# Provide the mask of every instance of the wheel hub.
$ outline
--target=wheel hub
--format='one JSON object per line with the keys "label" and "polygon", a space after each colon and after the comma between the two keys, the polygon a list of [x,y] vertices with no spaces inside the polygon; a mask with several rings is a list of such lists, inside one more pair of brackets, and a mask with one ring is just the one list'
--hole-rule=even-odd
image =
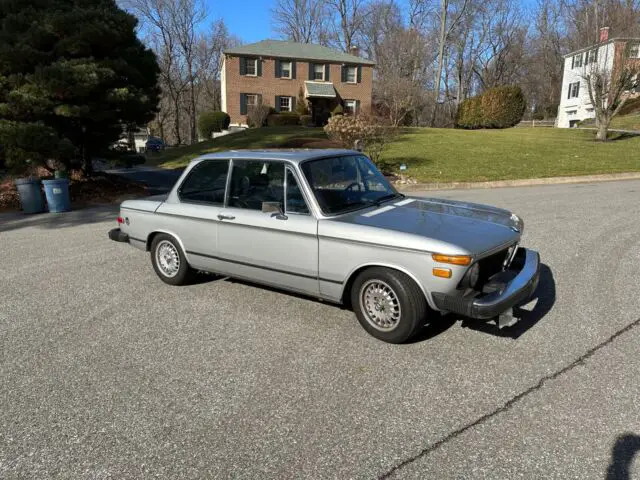
{"label": "wheel hub", "polygon": [[361,311],[368,322],[375,328],[382,331],[390,331],[396,328],[399,323],[401,316],[401,309],[398,297],[394,290],[385,282],[378,280],[370,280],[361,287],[360,294]]}
{"label": "wheel hub", "polygon": [[158,246],[156,250],[156,256],[157,264],[163,275],[167,277],[174,277],[178,273],[180,266],[180,258],[176,247],[170,242],[164,239]]}

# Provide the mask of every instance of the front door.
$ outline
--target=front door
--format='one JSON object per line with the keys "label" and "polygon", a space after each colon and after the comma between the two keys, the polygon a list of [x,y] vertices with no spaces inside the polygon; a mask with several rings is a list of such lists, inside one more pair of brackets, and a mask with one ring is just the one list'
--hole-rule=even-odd
{"label": "front door", "polygon": [[310,213],[293,171],[282,162],[259,160],[233,160],[226,207],[221,212],[218,227],[218,252],[216,256],[221,260],[221,267],[226,274],[310,294],[318,294],[318,258],[317,221]]}

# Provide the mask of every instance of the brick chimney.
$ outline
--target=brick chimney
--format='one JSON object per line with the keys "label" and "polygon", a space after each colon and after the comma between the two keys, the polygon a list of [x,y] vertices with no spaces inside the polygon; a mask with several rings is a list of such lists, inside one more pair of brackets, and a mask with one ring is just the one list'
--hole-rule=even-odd
{"label": "brick chimney", "polygon": [[608,41],[609,37],[609,27],[604,27],[600,28],[600,43]]}
{"label": "brick chimney", "polygon": [[350,46],[349,51],[351,55],[359,57],[360,55],[360,51],[359,47],[355,46],[351,45],[353,46]]}

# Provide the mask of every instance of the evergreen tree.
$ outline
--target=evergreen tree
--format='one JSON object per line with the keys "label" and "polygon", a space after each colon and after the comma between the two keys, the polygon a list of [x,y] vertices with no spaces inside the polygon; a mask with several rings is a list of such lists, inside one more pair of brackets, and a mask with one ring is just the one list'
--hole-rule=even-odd
{"label": "evergreen tree", "polygon": [[82,166],[86,173],[91,173],[91,155],[102,151],[119,138],[124,126],[145,124],[153,118],[159,99],[158,77],[159,69],[154,55],[136,36],[137,19],[117,6],[113,0],[0,0],[0,143],[3,147],[7,165],[19,168],[28,160],[38,164],[52,158],[69,166]]}

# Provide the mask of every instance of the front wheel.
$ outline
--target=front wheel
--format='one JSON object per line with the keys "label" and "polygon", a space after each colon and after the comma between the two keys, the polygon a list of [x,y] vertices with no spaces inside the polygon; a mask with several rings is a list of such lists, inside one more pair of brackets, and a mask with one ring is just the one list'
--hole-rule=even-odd
{"label": "front wheel", "polygon": [[354,281],[351,291],[351,303],[359,321],[366,331],[376,338],[389,343],[402,343],[414,336],[421,327],[425,324],[427,312],[427,302],[421,290],[411,278],[402,272],[387,268],[375,267],[362,271]]}
{"label": "front wheel", "polygon": [[152,263],[154,270],[161,280],[170,285],[183,285],[188,283],[193,279],[194,271],[189,265],[178,241],[173,237],[167,234],[158,234],[153,239],[150,250]]}

